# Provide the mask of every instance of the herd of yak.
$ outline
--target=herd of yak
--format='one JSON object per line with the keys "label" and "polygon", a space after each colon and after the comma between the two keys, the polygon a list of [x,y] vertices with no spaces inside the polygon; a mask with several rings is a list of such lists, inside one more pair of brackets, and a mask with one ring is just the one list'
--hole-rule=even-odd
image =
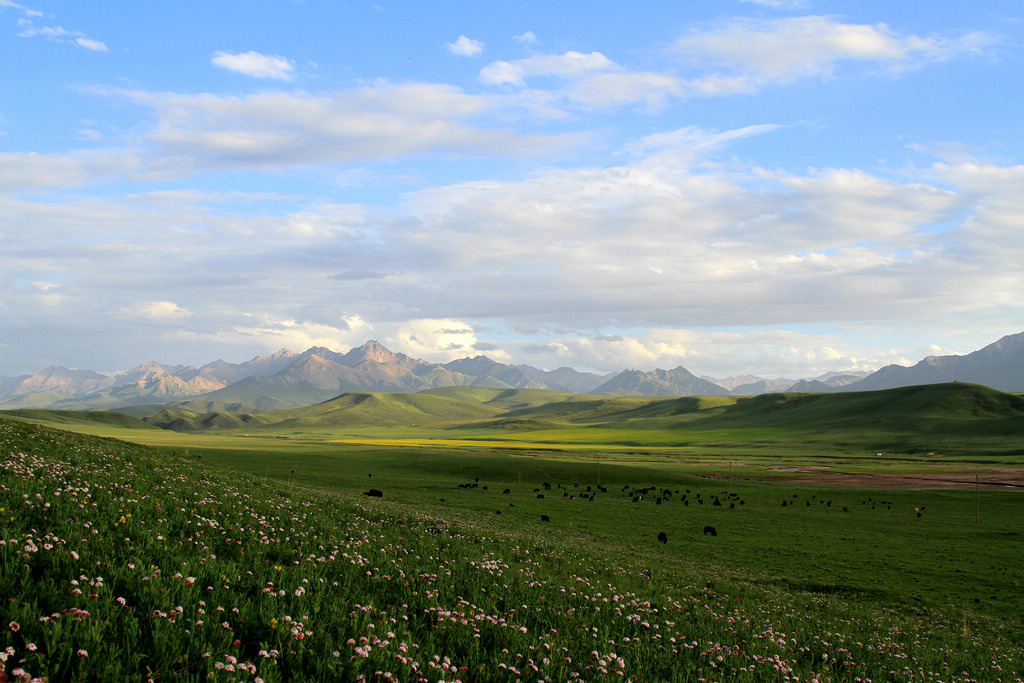
{"label": "herd of yak", "polygon": [[[678,500],[688,507],[693,502],[698,505],[708,504],[714,507],[726,507],[732,509],[746,504],[738,494],[728,491],[723,491],[719,494],[713,494],[708,498],[704,498],[700,492],[692,494],[689,488],[685,492],[652,486],[641,488],[633,487],[627,484],[622,487],[621,495],[630,498],[633,503],[639,503],[652,497],[657,505],[673,500],[673,496],[680,496]],[[555,493],[551,494],[552,484],[544,482],[541,487],[532,489],[537,499],[545,500],[545,495],[556,495],[560,490],[562,498],[573,500],[579,499],[593,501],[598,493],[607,493],[609,489],[599,484],[595,486],[587,485],[581,490],[580,484],[576,483],[571,487],[555,484]],[[475,478],[474,482],[457,484],[457,489],[477,489],[488,490],[488,485],[479,485],[479,478]],[[891,509],[891,501],[874,501],[869,498],[864,503],[870,503],[873,510],[877,503]],[[383,497],[384,493],[378,489],[372,488],[363,494],[372,497]],[[703,535],[717,536],[717,530],[712,526],[704,526]],[[669,539],[663,530],[657,538],[660,543],[667,544]],[[796,505],[795,501],[782,499],[782,507]],[[818,503],[831,507],[832,500],[818,499]],[[544,514],[539,516],[542,522],[551,522],[549,515]],[[918,518],[925,508],[915,508]],[[812,507],[812,500],[805,500],[805,507]],[[511,488],[504,488],[503,495],[511,494]],[[843,512],[849,512],[848,507],[842,507]],[[502,515],[502,510],[498,509],[495,514]],[[513,503],[509,503],[509,507],[515,507]],[[798,494],[793,494],[793,498],[797,498]],[[440,502],[446,502],[442,496]]]}

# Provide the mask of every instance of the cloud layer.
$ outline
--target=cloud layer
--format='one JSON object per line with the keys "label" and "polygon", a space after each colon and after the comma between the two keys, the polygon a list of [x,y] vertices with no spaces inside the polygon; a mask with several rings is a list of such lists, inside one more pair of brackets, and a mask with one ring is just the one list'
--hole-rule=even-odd
{"label": "cloud layer", "polygon": [[[228,92],[78,83],[75,95],[134,116],[75,148],[0,151],[0,214],[3,218],[1,344],[20,360],[0,374],[29,371],[57,362],[111,370],[111,347],[171,362],[203,362],[216,353],[237,360],[284,346],[299,350],[314,345],[343,349],[375,337],[394,349],[435,361],[485,353],[499,360],[604,371],[684,365],[696,372],[723,375],[745,372],[798,376],[916,359],[892,330],[921,347],[939,338],[956,342],[947,352],[966,352],[1009,332],[1022,317],[1024,165],[974,154],[956,141],[909,140],[896,146],[903,160],[867,166],[832,157],[843,133],[800,117],[762,118],[747,98],[840,80],[896,83],[916,72],[989,53],[998,40],[984,31],[924,35],[826,16],[747,17],[694,25],[634,58],[627,52],[584,48],[546,51],[532,30],[505,39],[516,51],[484,63],[451,58],[482,56],[484,42],[466,37],[429,44],[449,68],[464,68],[463,79],[361,78],[307,90],[314,66],[250,50],[200,55],[205,70],[241,89]],[[20,34],[100,50],[100,43],[2,0],[0,6],[20,12]],[[732,102],[728,126],[696,125],[690,113],[717,100]],[[797,163],[780,164],[778,152],[800,135],[818,144]],[[770,9],[796,11],[800,2],[759,2]],[[99,130],[93,121],[75,121],[76,130]],[[488,56],[500,50],[488,36]]]}

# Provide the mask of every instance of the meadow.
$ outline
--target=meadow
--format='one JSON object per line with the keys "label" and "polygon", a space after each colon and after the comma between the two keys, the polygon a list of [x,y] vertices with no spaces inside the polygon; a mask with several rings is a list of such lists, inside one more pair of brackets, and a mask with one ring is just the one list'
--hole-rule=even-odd
{"label": "meadow", "polygon": [[[177,433],[109,415],[22,413],[17,421],[0,418],[0,592],[4,597],[0,656],[6,680],[289,680],[970,681],[1021,681],[1024,634],[1024,497],[1014,490],[883,490],[819,485],[811,473],[788,472],[823,464],[864,473],[922,471],[971,472],[1016,464],[1012,435],[976,426],[885,437],[911,445],[926,438],[982,442],[982,456],[968,450],[918,454],[865,452],[870,437],[855,431],[816,452],[802,450],[826,437],[781,419],[778,430],[748,415],[746,433],[709,423],[704,434],[675,427],[675,446],[659,440],[665,423],[603,424],[579,432],[546,417],[541,430],[481,425],[416,426],[334,425]],[[593,448],[592,432],[602,429],[618,447]],[[823,413],[824,429],[835,434],[835,420]]]}

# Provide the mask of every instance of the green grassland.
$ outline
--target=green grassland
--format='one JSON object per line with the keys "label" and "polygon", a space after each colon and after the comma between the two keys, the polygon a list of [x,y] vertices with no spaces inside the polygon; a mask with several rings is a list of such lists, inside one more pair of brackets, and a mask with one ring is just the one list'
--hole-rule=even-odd
{"label": "green grassland", "polygon": [[[366,519],[379,546],[414,543],[421,557],[435,544],[455,553],[455,575],[467,563],[498,557],[546,587],[559,587],[601,567],[600,585],[656,601],[686,597],[700,604],[676,615],[682,631],[701,632],[700,646],[727,643],[748,654],[744,667],[723,671],[677,646],[663,663],[665,642],[642,640],[654,650],[628,645],[632,627],[592,624],[604,634],[598,643],[570,645],[582,679],[604,679],[589,653],[613,642],[634,669],[615,680],[785,680],[787,667],[761,669],[751,623],[800,633],[789,667],[804,680],[1015,680],[1024,633],[1024,496],[1020,490],[873,490],[820,485],[812,474],[783,471],[816,467],[859,473],[955,472],[969,482],[977,472],[1024,467],[1024,398],[973,385],[953,384],[854,394],[781,394],[747,398],[612,398],[537,391],[453,388],[414,394],[350,394],[307,408],[246,415],[225,413],[169,413],[145,422],[113,414],[12,411],[18,447],[77,469],[87,466],[81,452],[127,453],[168,479],[222,481],[211,488],[244,493],[255,507],[272,505],[331,520]],[[349,614],[353,604],[387,606],[393,618],[398,601],[420,604],[404,589],[346,575],[351,586],[337,610]],[[462,680],[517,680],[498,664],[502,647],[481,659],[469,643],[436,642],[434,652],[452,651],[471,665],[447,674]],[[542,615],[546,631],[577,632],[561,592],[532,594],[504,598]],[[877,632],[896,643],[857,655],[868,668],[823,666],[821,643],[842,633],[843,643],[878,641]],[[353,681],[364,657],[334,643],[347,657],[324,653],[334,678]],[[224,672],[191,660],[161,663],[167,679],[177,666],[183,680]],[[266,562],[232,554],[223,576],[263,575]],[[447,605],[491,599],[459,583],[434,598]],[[4,535],[46,532],[44,521],[26,528],[16,513],[5,524]],[[919,665],[906,672],[878,652],[911,654]],[[561,663],[545,672],[551,680],[569,680],[574,667]],[[46,424],[94,436],[60,436],[29,423]],[[21,509],[7,474],[8,510]],[[280,661],[261,678],[286,677]],[[84,441],[73,449],[68,442],[114,436],[120,441]],[[352,625],[332,622],[330,627],[350,634]],[[802,658],[809,641],[818,659]],[[164,485],[133,483],[136,492]],[[326,673],[308,661],[301,671]],[[373,487],[383,498],[361,495]]]}

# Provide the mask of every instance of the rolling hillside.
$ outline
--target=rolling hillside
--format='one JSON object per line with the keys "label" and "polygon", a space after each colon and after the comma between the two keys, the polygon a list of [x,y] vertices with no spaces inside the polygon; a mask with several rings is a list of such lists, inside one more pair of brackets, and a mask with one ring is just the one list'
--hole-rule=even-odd
{"label": "rolling hillside", "polygon": [[[145,423],[176,431],[280,431],[391,427],[412,428],[428,434],[455,430],[470,434],[497,433],[562,432],[558,439],[573,441],[576,435],[590,442],[640,443],[656,430],[663,441],[673,433],[764,431],[765,435],[796,434],[851,435],[855,441],[880,439],[882,434],[948,435],[998,437],[1024,433],[1024,398],[978,385],[951,383],[870,392],[817,394],[784,393],[750,397],[722,396],[700,397],[612,397],[564,393],[530,389],[504,390],[474,387],[449,387],[416,394],[352,392],[313,406],[255,414],[166,411],[145,418]],[[580,435],[593,429],[605,430],[606,437]]]}
{"label": "rolling hillside", "polygon": [[6,416],[29,422],[64,425],[68,426],[75,425],[99,424],[110,425],[126,429],[153,429],[157,427],[147,423],[135,417],[120,413],[107,411],[65,411],[45,409],[18,409],[7,411],[0,411],[0,415]]}

